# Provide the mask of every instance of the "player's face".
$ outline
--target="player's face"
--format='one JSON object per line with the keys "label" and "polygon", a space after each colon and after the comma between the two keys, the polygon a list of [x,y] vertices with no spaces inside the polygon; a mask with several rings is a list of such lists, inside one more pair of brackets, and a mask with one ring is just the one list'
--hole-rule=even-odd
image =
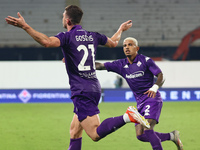
{"label": "player's face", "polygon": [[136,56],[139,49],[139,47],[135,45],[135,43],[131,40],[125,40],[123,44],[123,46],[124,54],[128,57],[132,56]]}

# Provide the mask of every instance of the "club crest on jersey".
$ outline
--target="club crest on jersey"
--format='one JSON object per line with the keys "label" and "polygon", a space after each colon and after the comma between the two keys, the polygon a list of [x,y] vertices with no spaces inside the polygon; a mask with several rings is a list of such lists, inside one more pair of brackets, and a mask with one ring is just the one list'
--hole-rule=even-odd
{"label": "club crest on jersey", "polygon": [[139,61],[137,63],[138,68],[139,67],[140,67],[142,63]]}

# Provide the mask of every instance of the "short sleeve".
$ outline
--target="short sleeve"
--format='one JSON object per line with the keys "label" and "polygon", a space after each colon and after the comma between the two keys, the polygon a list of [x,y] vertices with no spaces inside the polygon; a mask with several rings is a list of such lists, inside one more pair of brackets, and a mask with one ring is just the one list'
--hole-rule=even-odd
{"label": "short sleeve", "polygon": [[55,37],[57,37],[60,41],[60,47],[62,47],[68,43],[68,32],[62,32],[58,33]]}
{"label": "short sleeve", "polygon": [[150,71],[156,76],[157,75],[161,72],[163,72],[161,70],[155,63],[151,58],[147,57],[146,58],[147,66],[148,66]]}
{"label": "short sleeve", "polygon": [[104,63],[104,65],[107,71],[109,71],[117,73],[121,75],[121,67],[122,69],[120,61],[116,60],[117,61],[109,62]]}
{"label": "short sleeve", "polygon": [[95,32],[95,37],[97,37],[98,41],[98,45],[105,45],[107,42],[107,37],[104,35],[97,32]]}

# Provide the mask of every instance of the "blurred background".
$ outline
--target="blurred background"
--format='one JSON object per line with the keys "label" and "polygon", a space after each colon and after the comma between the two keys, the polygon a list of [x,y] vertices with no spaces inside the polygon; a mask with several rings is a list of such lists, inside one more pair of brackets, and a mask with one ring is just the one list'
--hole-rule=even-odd
{"label": "blurred background", "polygon": [[[61,0],[57,1],[53,0],[0,0],[0,64],[1,74],[0,89],[58,89],[69,88],[68,79],[66,74],[64,65],[61,60],[63,56],[60,48],[51,48],[47,49],[42,47],[36,42],[25,32],[21,29],[7,25],[4,18],[9,15],[17,17],[17,12],[20,12],[28,24],[38,31],[44,33],[49,36],[53,36],[60,32],[66,31],[62,25],[62,15],[66,6],[70,4],[74,4],[80,6],[84,12],[83,18],[81,24],[85,30],[100,32],[110,38],[116,31],[121,23],[130,19],[134,22],[131,29],[123,33],[121,40],[117,48],[110,49],[98,46],[96,60],[102,62],[125,58],[122,48],[123,39],[130,36],[138,39],[140,48],[139,53],[151,57],[162,69],[166,76],[166,81],[162,88],[194,88],[198,93],[200,86],[199,76],[200,74],[199,68],[200,64],[200,0],[109,0]],[[103,89],[108,88],[129,88],[125,81],[120,79],[116,74],[98,71],[97,74]],[[194,96],[196,96],[196,100],[200,100],[200,95],[196,94],[192,91]],[[120,86],[115,84],[120,80]],[[188,96],[187,93],[190,89],[186,91],[186,100]]]}
{"label": "blurred background", "polygon": [[[130,19],[133,21],[133,27],[122,35],[122,39],[124,38],[129,36],[137,38],[141,47],[140,52],[156,59],[179,60],[199,60],[200,50],[200,4],[200,0],[119,0],[61,0],[57,1],[51,0],[1,0],[0,3],[0,53],[1,51],[0,60],[59,60],[62,58],[62,54],[60,50],[52,49],[47,52],[27,34],[21,30],[7,25],[4,19],[9,15],[17,17],[17,12],[20,12],[28,23],[35,29],[50,36],[53,36],[60,32],[65,30],[62,26],[62,14],[65,7],[69,4],[75,4],[80,6],[84,12],[82,23],[83,28],[90,31],[96,31],[111,37],[116,31],[121,23]],[[121,49],[123,39],[121,40],[117,49],[110,49],[100,48],[96,58],[98,60],[110,60],[124,57],[123,52]],[[182,49],[177,49],[183,44]]]}

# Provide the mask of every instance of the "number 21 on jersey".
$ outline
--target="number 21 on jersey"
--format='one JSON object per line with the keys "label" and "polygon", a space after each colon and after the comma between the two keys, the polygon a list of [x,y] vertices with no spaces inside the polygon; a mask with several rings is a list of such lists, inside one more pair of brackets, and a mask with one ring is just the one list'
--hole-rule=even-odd
{"label": "number 21 on jersey", "polygon": [[95,67],[95,57],[94,52],[95,48],[94,50],[94,45],[92,44],[88,44],[88,47],[87,47],[84,45],[79,45],[77,48],[78,51],[80,52],[82,49],[84,52],[84,54],[78,66],[78,70],[81,71],[87,71],[91,70],[91,67],[89,66],[85,66],[85,63],[88,58],[88,52],[90,49],[92,53],[93,69],[97,69]]}

